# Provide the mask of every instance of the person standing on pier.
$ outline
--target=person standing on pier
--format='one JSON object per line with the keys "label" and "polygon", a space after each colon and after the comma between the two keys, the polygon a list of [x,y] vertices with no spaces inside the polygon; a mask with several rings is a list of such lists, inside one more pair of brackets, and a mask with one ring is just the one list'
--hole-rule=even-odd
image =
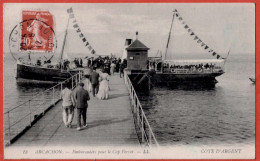
{"label": "person standing on pier", "polygon": [[62,90],[61,95],[61,99],[63,100],[62,104],[63,112],[63,121],[65,126],[67,127],[71,127],[72,119],[73,121],[74,111],[74,107],[75,103],[73,97],[72,92],[69,85],[65,84],[64,83],[65,89]]}
{"label": "person standing on pier", "polygon": [[113,60],[110,66],[110,71],[111,75],[115,75],[114,74],[116,68],[116,64],[114,62]]}
{"label": "person standing on pier", "polygon": [[108,99],[109,97],[109,77],[108,73],[105,73],[104,70],[101,70],[101,71],[99,79],[100,83],[99,90],[96,96],[98,98],[102,100],[104,99]]}
{"label": "person standing on pier", "polygon": [[97,68],[93,67],[93,71],[91,75],[90,76],[90,81],[92,85],[92,89],[93,97],[96,97],[94,96],[98,93],[99,81],[99,75],[96,71],[96,69]]}
{"label": "person standing on pier", "polygon": [[75,92],[75,94],[76,106],[75,106],[77,109],[77,129],[78,131],[82,129],[81,122],[81,116],[83,119],[83,128],[87,127],[86,120],[87,111],[88,105],[87,101],[91,100],[90,99],[88,91],[84,89],[84,83],[79,83],[79,87],[78,88]]}
{"label": "person standing on pier", "polygon": [[120,75],[123,75],[124,78],[124,69],[125,67],[123,63],[121,63],[119,68],[120,78],[123,77]]}

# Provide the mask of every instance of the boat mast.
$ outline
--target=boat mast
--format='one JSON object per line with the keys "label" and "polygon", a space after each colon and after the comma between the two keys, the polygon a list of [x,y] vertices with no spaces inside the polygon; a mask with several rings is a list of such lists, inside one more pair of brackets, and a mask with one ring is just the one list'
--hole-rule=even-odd
{"label": "boat mast", "polygon": [[175,15],[175,11],[172,12],[174,12],[173,15],[173,16],[170,29],[167,43],[166,48],[164,60],[166,59],[166,58],[168,47],[170,40],[172,28]]}
{"label": "boat mast", "polygon": [[[69,21],[70,18],[68,16],[68,20],[67,24],[64,38],[63,43],[62,50],[60,58],[60,64],[64,63],[62,62],[63,58],[63,55],[66,42],[67,35],[68,31]],[[62,68],[61,69],[62,71]]]}

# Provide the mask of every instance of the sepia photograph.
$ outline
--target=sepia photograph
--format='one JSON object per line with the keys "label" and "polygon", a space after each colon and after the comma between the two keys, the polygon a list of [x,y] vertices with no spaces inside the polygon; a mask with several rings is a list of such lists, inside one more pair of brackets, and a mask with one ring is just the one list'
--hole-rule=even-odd
{"label": "sepia photograph", "polygon": [[3,3],[3,41],[4,121],[4,159],[11,159],[255,159],[256,117],[256,80],[255,3],[249,3]]}

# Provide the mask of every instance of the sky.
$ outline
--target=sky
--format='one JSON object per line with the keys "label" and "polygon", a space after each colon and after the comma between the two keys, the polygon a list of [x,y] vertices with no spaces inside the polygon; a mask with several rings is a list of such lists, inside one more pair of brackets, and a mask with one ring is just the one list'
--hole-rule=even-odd
{"label": "sky", "polygon": [[[165,52],[169,32],[172,18],[173,10],[176,8],[186,23],[196,34],[199,38],[215,51],[223,57],[225,57],[231,48],[230,54],[237,55],[255,55],[255,7],[253,3],[201,3],[197,4],[189,3],[143,3],[139,4],[135,3],[127,3],[123,4],[117,3],[107,3],[55,4],[22,4],[9,3],[4,5],[4,49],[5,53],[9,51],[8,40],[9,35],[16,24],[21,21],[21,12],[26,9],[33,10],[49,10],[54,17],[55,23],[55,35],[58,41],[56,53],[60,53],[62,44],[64,37],[68,18],[67,9],[72,7],[79,27],[98,55],[106,55],[112,53],[121,56],[123,52],[125,38],[136,39],[136,30],[139,34],[138,39],[150,48],[149,53],[150,56],[155,56],[158,50]],[[215,58],[199,46],[188,33],[177,19],[173,26],[170,47],[169,45],[168,53],[181,57],[192,55],[200,57]],[[68,29],[67,45],[65,49],[68,54],[83,55],[89,52],[77,34],[71,24]]]}

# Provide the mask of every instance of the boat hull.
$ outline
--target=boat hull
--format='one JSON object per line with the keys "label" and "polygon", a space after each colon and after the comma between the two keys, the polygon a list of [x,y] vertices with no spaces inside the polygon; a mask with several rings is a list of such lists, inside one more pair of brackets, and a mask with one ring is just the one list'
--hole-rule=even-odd
{"label": "boat hull", "polygon": [[47,82],[45,83],[52,82],[58,82],[69,78],[73,75],[77,73],[76,71],[61,71],[60,69],[50,68],[40,67],[22,64],[17,64],[17,71],[16,76],[17,82],[31,81],[34,82]]}
{"label": "boat hull", "polygon": [[206,86],[211,85],[209,86],[214,85],[218,82],[215,78],[223,74],[225,72],[207,73],[199,73],[201,74],[195,73],[184,73],[180,74],[174,73],[161,73],[149,72],[148,76],[145,72],[140,72],[138,73],[131,73],[129,76],[134,86],[140,88],[144,87],[145,88],[151,83],[155,85],[181,85],[193,85],[195,86],[200,85],[204,85]]}
{"label": "boat hull", "polygon": [[154,77],[155,82],[195,82],[193,81],[200,82],[209,82],[216,81],[215,77],[222,75],[225,72],[220,72],[222,73],[212,73],[190,74],[181,74],[163,73],[156,73]]}

